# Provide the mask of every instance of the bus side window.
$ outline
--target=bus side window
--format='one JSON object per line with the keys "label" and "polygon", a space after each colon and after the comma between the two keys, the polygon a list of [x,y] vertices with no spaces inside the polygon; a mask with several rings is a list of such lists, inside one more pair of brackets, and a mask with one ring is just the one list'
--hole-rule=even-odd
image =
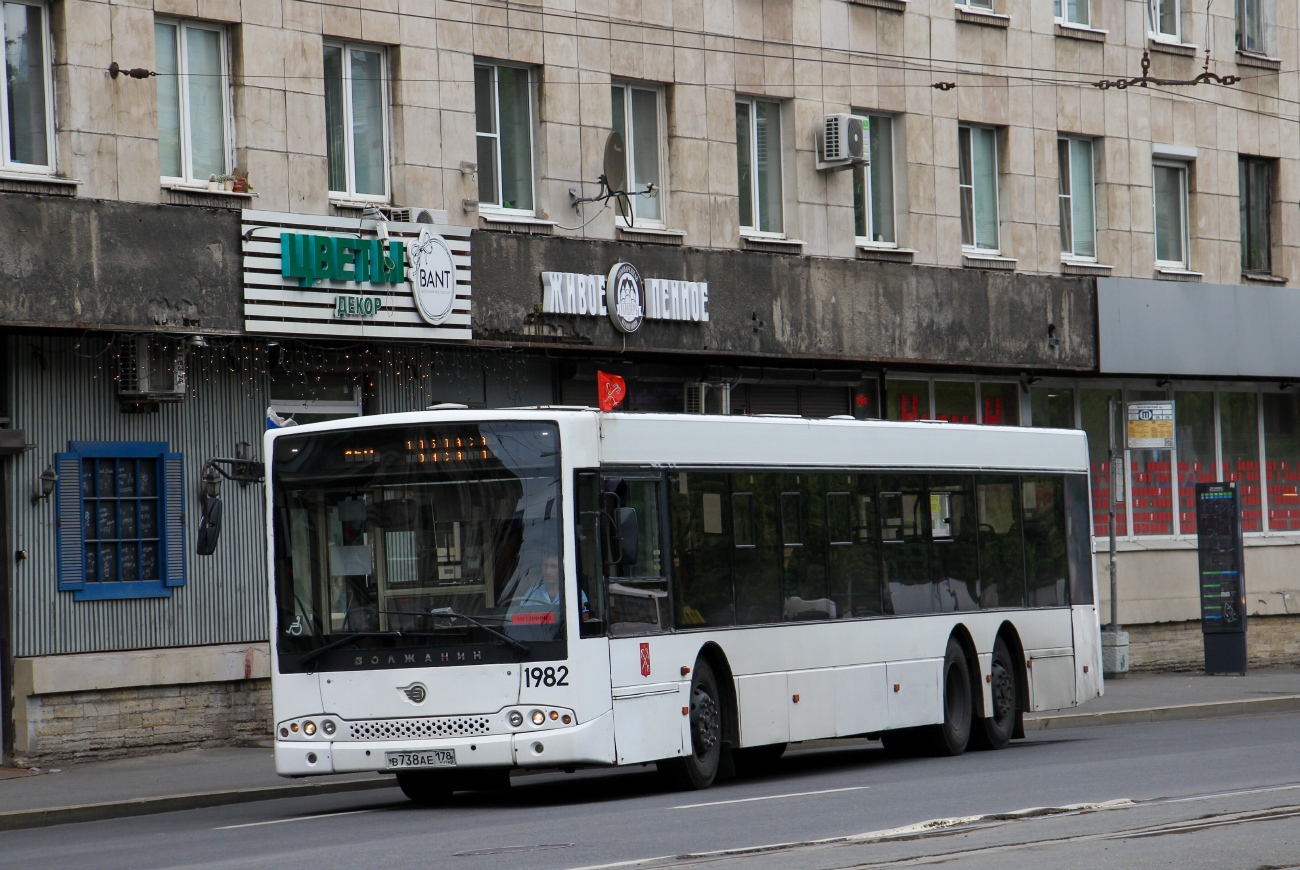
{"label": "bus side window", "polygon": [[600,531],[600,481],[598,473],[591,471],[577,471],[575,477],[577,519],[576,526],[578,599],[580,603],[580,637],[601,637],[605,631],[605,587],[601,562]]}
{"label": "bus side window", "polygon": [[732,562],[736,624],[749,625],[779,622],[781,618],[781,561],[782,551],[779,527],[779,476],[773,473],[757,472],[738,472],[730,475],[730,487],[733,493],[734,529],[736,521],[748,527],[734,531]]}
{"label": "bus side window", "polygon": [[660,478],[606,476],[601,483],[602,518],[605,540],[610,541],[615,533],[612,525],[621,509],[633,509],[636,519],[635,559],[627,563],[615,563],[618,553],[603,553],[610,631],[613,636],[642,634],[667,630],[670,624],[669,595],[662,562]]}
{"label": "bus side window", "polygon": [[733,499],[729,498],[728,476],[724,473],[693,472],[670,475],[669,496],[673,594],[677,626],[684,628],[731,625],[735,623],[731,554],[735,521],[729,514]]}
{"label": "bus side window", "polygon": [[1025,549],[1022,531],[1018,478],[1011,476],[980,475],[976,485],[976,508],[978,524],[978,549],[979,571],[982,582],[981,607],[989,608],[1023,607],[1025,598]]}
{"label": "bus side window", "polygon": [[1031,607],[1054,607],[1067,605],[1067,584],[1069,575],[1064,496],[1064,479],[1060,476],[1027,476],[1022,476],[1022,500],[1026,561],[1028,569],[1027,588],[1027,605]]}
{"label": "bus side window", "polygon": [[1087,477],[1083,475],[1068,475],[1065,480],[1066,509],[1068,518],[1070,577],[1070,605],[1093,604],[1093,559],[1091,549],[1091,529],[1089,513],[1089,486]]}

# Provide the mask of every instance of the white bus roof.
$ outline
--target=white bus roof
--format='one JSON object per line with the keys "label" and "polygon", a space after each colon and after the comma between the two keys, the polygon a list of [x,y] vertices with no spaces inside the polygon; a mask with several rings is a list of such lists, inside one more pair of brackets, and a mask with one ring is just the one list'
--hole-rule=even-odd
{"label": "white bus roof", "polygon": [[545,420],[578,425],[599,423],[599,456],[602,464],[732,467],[776,466],[818,468],[1030,469],[1081,473],[1089,471],[1086,438],[1083,431],[942,423],[756,416],[606,413],[570,407],[538,407],[515,409],[481,410],[452,409],[368,416],[276,430],[268,434],[275,436],[346,428],[498,420]]}

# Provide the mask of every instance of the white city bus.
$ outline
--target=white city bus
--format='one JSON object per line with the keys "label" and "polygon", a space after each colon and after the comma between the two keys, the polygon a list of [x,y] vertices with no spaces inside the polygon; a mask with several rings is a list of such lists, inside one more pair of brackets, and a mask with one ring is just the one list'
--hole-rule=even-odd
{"label": "white city bus", "polygon": [[409,798],[430,803],[460,789],[500,786],[513,768],[657,764],[683,787],[707,788],[721,769],[752,770],[775,761],[790,742],[859,735],[879,736],[891,751],[957,754],[969,747],[1000,748],[1023,733],[1023,713],[1074,706],[1102,692],[1085,439],[1082,432],[927,423],[597,413],[588,409],[541,408],[503,411],[442,410],[361,418],[271,431],[266,437],[276,767],[286,777],[359,771],[392,771]]}

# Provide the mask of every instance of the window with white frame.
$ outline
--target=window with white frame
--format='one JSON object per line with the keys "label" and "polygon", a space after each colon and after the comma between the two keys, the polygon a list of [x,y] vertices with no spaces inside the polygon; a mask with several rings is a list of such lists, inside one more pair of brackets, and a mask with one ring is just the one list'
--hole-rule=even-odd
{"label": "window with white frame", "polygon": [[53,140],[52,101],[47,6],[40,2],[3,2],[0,7],[2,13],[5,62],[3,66],[3,87],[0,91],[0,130],[3,134],[3,153],[0,157],[0,169],[50,172],[53,167],[52,146]]}
{"label": "window with white frame", "polygon": [[387,79],[385,50],[371,45],[326,42],[324,46],[325,91],[329,188],[331,194],[350,198],[382,200],[388,196],[388,140]]}
{"label": "window with white frame", "polygon": [[[632,194],[629,198],[633,218],[640,223],[662,224],[664,220],[662,185],[664,150],[662,146],[662,90],[658,88],[619,83],[612,84],[612,126],[624,142],[626,158],[625,190]],[[650,195],[635,195],[653,186],[654,193]]]}
{"label": "window with white frame", "polygon": [[1188,248],[1188,210],[1187,183],[1188,165],[1184,162],[1155,160],[1153,164],[1153,189],[1156,262],[1158,267],[1185,269],[1189,267]]}
{"label": "window with white frame", "polygon": [[1236,45],[1239,50],[1263,53],[1265,49],[1264,35],[1265,31],[1263,11],[1263,0],[1236,0]]}
{"label": "window with white frame", "polygon": [[228,174],[230,166],[228,65],[224,29],[218,26],[160,19],[155,22],[156,77],[160,171],[162,178],[194,183],[204,182],[214,177]]}
{"label": "window with white frame", "polygon": [[1239,193],[1241,256],[1242,271],[1247,273],[1268,274],[1271,270],[1271,245],[1270,232],[1272,180],[1272,160],[1241,156],[1239,160]]}
{"label": "window with white frame", "polygon": [[959,7],[965,7],[978,9],[986,11],[992,11],[994,7],[994,0],[956,0],[955,5]]}
{"label": "window with white frame", "polygon": [[995,128],[961,125],[959,129],[959,181],[962,240],[963,248],[996,252],[999,248],[997,132]]}
{"label": "window with white frame", "polygon": [[1181,41],[1181,0],[1148,0],[1149,28],[1151,34],[1171,40]]}
{"label": "window with white frame", "polygon": [[1062,254],[1068,257],[1094,259],[1096,254],[1094,160],[1092,140],[1070,137],[1059,137],[1058,142],[1059,180],[1058,198],[1059,202]]}
{"label": "window with white frame", "polygon": [[852,168],[853,180],[855,237],[859,243],[876,244],[896,244],[895,225],[893,131],[893,120],[890,116],[861,114],[860,118],[866,131],[870,161],[868,166],[856,165]]}
{"label": "window with white frame", "polygon": [[477,64],[475,68],[475,100],[479,201],[481,207],[531,214],[534,210],[533,101],[531,72],[527,69],[501,65]]}
{"label": "window with white frame", "polygon": [[1054,0],[1054,13],[1057,20],[1067,23],[1083,26],[1090,26],[1090,0]]}
{"label": "window with white frame", "polygon": [[736,101],[737,148],[740,228],[758,232],[779,234],[783,232],[783,206],[781,104],[775,101],[741,98]]}

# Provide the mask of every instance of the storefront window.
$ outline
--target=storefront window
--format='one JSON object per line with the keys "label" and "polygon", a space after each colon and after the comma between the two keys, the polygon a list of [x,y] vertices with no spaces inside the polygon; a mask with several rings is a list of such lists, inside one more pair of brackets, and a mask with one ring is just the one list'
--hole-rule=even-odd
{"label": "storefront window", "polygon": [[[1173,535],[1172,451],[1167,449],[1134,449],[1129,451],[1133,535]],[[1141,391],[1129,390],[1128,402],[1162,401],[1168,398],[1166,391]]]}
{"label": "storefront window", "polygon": [[1215,481],[1214,465],[1215,459],[1214,395],[1212,391],[1175,392],[1175,411],[1179,512],[1179,530],[1184,535],[1196,535],[1195,483]]}
{"label": "storefront window", "polygon": [[1033,426],[1038,427],[1070,429],[1075,428],[1074,389],[1067,387],[1035,387],[1030,389],[1031,421]]}
{"label": "storefront window", "polygon": [[1016,426],[1020,425],[1019,403],[1019,385],[1014,383],[980,382],[981,406],[981,422],[986,425],[995,425]]}
{"label": "storefront window", "polygon": [[1222,392],[1220,396],[1220,431],[1222,447],[1222,480],[1237,482],[1242,508],[1242,532],[1257,532],[1262,530],[1262,510],[1259,467],[1258,393]]}
{"label": "storefront window", "polygon": [[956,423],[976,423],[975,413],[976,404],[975,397],[975,384],[971,382],[936,381],[934,385],[936,419]]}
{"label": "storefront window", "polygon": [[1269,529],[1277,531],[1300,531],[1300,395],[1285,393],[1265,393],[1263,397],[1265,461],[1269,516]]}
{"label": "storefront window", "polygon": [[[1088,439],[1091,490],[1094,516],[1094,534],[1098,536],[1108,536],[1108,508],[1110,496],[1110,465],[1108,459],[1109,424],[1107,419],[1109,399],[1114,397],[1117,409],[1121,408],[1121,398],[1119,389],[1082,389],[1081,394],[1081,422]],[[1116,504],[1116,531],[1118,535],[1126,534],[1127,520],[1125,504]]]}
{"label": "storefront window", "polygon": [[912,381],[896,380],[887,382],[887,419],[897,421],[930,420],[930,396],[929,383],[925,381]]}

